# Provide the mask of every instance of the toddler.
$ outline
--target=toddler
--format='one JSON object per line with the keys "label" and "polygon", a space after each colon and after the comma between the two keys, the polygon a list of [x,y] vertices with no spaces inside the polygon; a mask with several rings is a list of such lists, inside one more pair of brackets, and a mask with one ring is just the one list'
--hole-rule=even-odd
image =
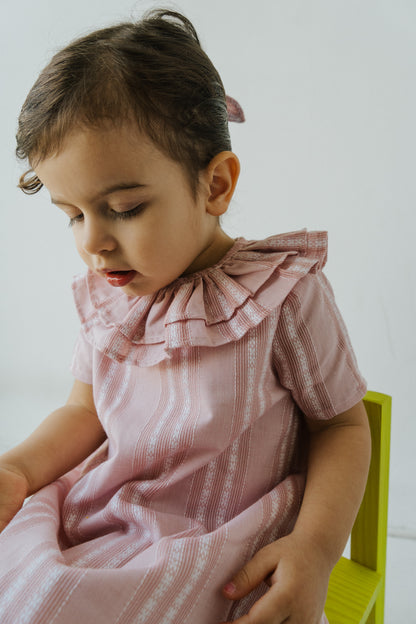
{"label": "toddler", "polygon": [[0,457],[0,621],[4,624],[66,624],[96,622],[103,624],[215,624],[220,622],[322,624],[329,574],[344,548],[364,490],[369,459],[369,433],[362,398],[366,390],[330,287],[322,272],[327,253],[326,233],[300,231],[259,240],[231,239],[219,222],[230,204],[239,174],[239,160],[231,150],[228,120],[243,121],[242,109],[225,92],[219,75],[201,48],[193,25],[179,13],[157,9],[136,23],[125,23],[91,33],[57,53],[34,84],[20,113],[16,152],[31,167],[20,179],[20,188],[31,195],[45,186],[54,204],[67,215],[86,273],[74,279],[73,290],[81,325],[72,363],[74,384],[66,404],[52,413],[27,440]]}

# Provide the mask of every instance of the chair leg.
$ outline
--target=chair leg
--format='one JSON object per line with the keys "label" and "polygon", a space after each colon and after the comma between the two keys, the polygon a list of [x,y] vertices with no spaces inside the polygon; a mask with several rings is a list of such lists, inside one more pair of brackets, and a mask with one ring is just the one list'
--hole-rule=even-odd
{"label": "chair leg", "polygon": [[384,583],[380,590],[376,600],[372,609],[369,616],[366,621],[366,624],[384,624],[384,597],[385,599],[384,592],[385,594],[384,587]]}
{"label": "chair leg", "polygon": [[376,609],[376,605],[374,605],[366,621],[366,624],[375,624],[376,622],[376,612],[375,614]]}
{"label": "chair leg", "polygon": [[385,596],[385,586],[383,581],[383,585],[377,598],[376,602],[374,606],[375,618],[375,624],[384,624],[384,618]]}

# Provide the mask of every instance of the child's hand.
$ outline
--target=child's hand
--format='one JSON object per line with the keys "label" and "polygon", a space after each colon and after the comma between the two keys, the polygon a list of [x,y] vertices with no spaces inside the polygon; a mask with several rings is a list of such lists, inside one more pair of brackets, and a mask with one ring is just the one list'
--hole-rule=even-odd
{"label": "child's hand", "polygon": [[[248,614],[234,621],[234,624],[280,624],[287,621],[293,624],[319,624],[323,615],[331,566],[327,562],[323,553],[319,549],[291,534],[261,549],[236,575],[229,585],[224,588],[223,593],[228,599],[237,600],[245,596],[264,580],[270,585],[270,590],[259,600],[255,603]],[[234,592],[231,584],[236,585]]]}
{"label": "child's hand", "polygon": [[24,475],[10,468],[0,466],[0,532],[5,528],[22,506],[28,491],[28,485],[27,480]]}

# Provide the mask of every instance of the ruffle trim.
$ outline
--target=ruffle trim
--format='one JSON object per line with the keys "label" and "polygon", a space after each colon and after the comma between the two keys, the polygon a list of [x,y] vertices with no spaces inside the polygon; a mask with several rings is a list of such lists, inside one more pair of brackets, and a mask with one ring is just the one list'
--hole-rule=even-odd
{"label": "ruffle trim", "polygon": [[273,236],[261,241],[248,241],[240,237],[219,263],[196,273],[179,278],[155,294],[141,297],[130,297],[108,285],[106,281],[91,271],[76,277],[73,284],[75,302],[87,340],[97,349],[114,360],[148,367],[172,356],[173,350],[184,347],[215,346],[238,340],[250,330],[258,325],[280,305],[299,280],[308,273],[321,270],[327,260],[327,233],[302,231]]}

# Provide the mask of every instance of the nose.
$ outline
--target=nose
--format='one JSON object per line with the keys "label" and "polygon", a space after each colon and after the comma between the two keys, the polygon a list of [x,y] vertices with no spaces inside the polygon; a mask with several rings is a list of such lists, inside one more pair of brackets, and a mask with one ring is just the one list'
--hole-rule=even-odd
{"label": "nose", "polygon": [[84,216],[84,221],[82,231],[82,247],[85,252],[91,255],[95,255],[114,250],[117,246],[117,242],[112,231],[111,223],[106,222],[105,219],[99,216]]}

